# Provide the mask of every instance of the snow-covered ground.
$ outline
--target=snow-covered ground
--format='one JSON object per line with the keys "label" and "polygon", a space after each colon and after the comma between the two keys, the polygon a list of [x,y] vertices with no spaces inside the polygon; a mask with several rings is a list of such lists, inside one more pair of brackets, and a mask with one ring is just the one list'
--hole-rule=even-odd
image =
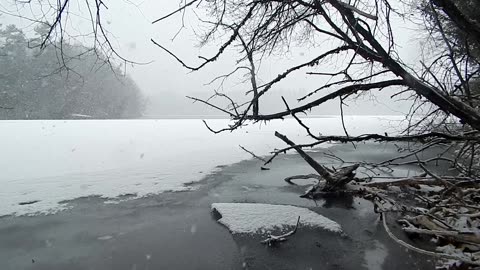
{"label": "snow-covered ground", "polygon": [[214,203],[211,207],[223,216],[217,221],[228,227],[233,234],[240,233],[265,233],[274,230],[280,230],[283,232],[296,226],[298,217],[300,217],[300,222],[301,226],[305,226],[324,229],[333,232],[342,232],[341,227],[338,223],[312,211],[306,208],[287,205],[278,205],[255,203]]}
{"label": "snow-covered ground", "polygon": [[[263,123],[246,127],[231,133],[213,134],[206,129],[201,120],[195,119],[168,119],[156,120],[146,119],[144,120],[65,120],[11,121],[0,121],[0,169],[0,197],[3,201],[0,205],[0,216],[11,214],[19,215],[52,212],[62,209],[62,201],[93,195],[114,198],[125,193],[141,196],[169,191],[178,191],[191,189],[186,183],[199,180],[217,166],[236,162],[252,157],[239,148],[239,144],[259,155],[267,155],[272,149],[286,146],[282,142],[273,136],[274,130],[284,133],[297,143],[309,141],[304,131],[293,119]],[[400,117],[384,116],[348,116],[345,121],[350,135],[357,135],[365,133],[382,132],[386,126],[390,135],[399,127]],[[320,132],[325,135],[344,134],[338,117],[304,119],[315,132]],[[229,120],[213,119],[207,122],[214,127],[225,127]]]}

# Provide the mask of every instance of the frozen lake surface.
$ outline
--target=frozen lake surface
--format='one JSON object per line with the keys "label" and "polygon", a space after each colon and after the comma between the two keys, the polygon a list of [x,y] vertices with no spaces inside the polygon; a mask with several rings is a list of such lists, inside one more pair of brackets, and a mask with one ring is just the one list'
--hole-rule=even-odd
{"label": "frozen lake surface", "polygon": [[[200,180],[219,165],[231,164],[252,157],[239,148],[239,144],[259,155],[267,155],[275,148],[285,147],[282,141],[274,137],[274,130],[285,134],[296,143],[309,142],[302,127],[293,119],[251,125],[230,133],[214,134],[208,131],[200,119],[145,119],[143,120],[62,120],[0,121],[0,148],[2,152],[0,163],[2,170],[0,177],[0,196],[2,200],[0,207],[0,215],[28,215],[40,213],[51,213],[66,208],[65,201],[87,196],[98,195],[116,202],[119,196],[139,197],[170,191],[180,191],[194,188],[190,183]],[[398,131],[402,118],[395,116],[347,116],[345,120],[349,135],[388,131],[391,135]],[[314,132],[320,132],[324,135],[344,135],[340,119],[334,116],[321,118],[308,118],[303,121],[309,124]],[[212,127],[220,128],[228,125],[228,120],[220,119],[207,120]]]}

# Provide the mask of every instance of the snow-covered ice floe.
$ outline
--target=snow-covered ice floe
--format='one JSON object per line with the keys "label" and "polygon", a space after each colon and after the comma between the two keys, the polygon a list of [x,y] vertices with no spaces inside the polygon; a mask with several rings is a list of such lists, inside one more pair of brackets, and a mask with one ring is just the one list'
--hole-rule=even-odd
{"label": "snow-covered ice floe", "polygon": [[211,209],[217,211],[222,217],[217,221],[226,226],[233,234],[246,233],[263,233],[267,231],[278,230],[284,231],[290,229],[296,225],[298,217],[300,216],[300,226],[307,226],[313,228],[318,228],[339,233],[343,231],[338,223],[308,209],[289,205],[279,205],[252,203],[212,203]]}

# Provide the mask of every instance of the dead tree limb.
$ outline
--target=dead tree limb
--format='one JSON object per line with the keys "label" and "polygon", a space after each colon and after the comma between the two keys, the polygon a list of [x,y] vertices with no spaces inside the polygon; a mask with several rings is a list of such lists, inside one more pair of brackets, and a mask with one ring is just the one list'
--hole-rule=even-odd
{"label": "dead tree limb", "polygon": [[284,135],[279,133],[280,132],[275,132],[275,136],[279,138],[286,143],[292,147],[314,170],[318,172],[320,176],[324,178],[327,182],[332,181],[333,181],[330,174],[326,168],[322,165],[317,162],[311,157],[303,151],[301,147],[298,146],[289,139]]}
{"label": "dead tree limb", "polygon": [[240,145],[238,146],[244,151],[248,153],[253,157],[263,162],[267,162],[266,161],[265,159],[261,157],[256,155],[256,154],[251,151],[247,150],[247,149]]}
{"label": "dead tree limb", "polygon": [[382,213],[382,217],[384,229],[392,240],[410,250],[423,254],[439,258],[442,258],[458,260],[464,262],[468,264],[480,266],[480,261],[476,261],[472,260],[469,258],[461,256],[451,254],[434,252],[421,249],[409,244],[402,240],[401,240],[394,235],[388,227],[386,219],[385,213]]}
{"label": "dead tree limb", "polygon": [[478,233],[472,232],[460,232],[456,231],[438,230],[421,229],[413,227],[405,227],[407,228],[403,228],[403,231],[410,233],[422,234],[434,236],[440,236],[448,238],[451,238],[457,241],[468,243],[473,243],[480,244],[480,236]]}
{"label": "dead tree limb", "polygon": [[[344,185],[353,180],[355,176],[355,171],[359,166],[359,164],[355,164],[350,166],[343,167],[333,172],[317,162],[300,147],[296,145],[284,135],[277,132],[275,132],[275,136],[279,138],[286,143],[292,147],[314,170],[318,172],[321,177],[326,181],[325,185],[321,189],[322,192],[332,192],[340,189],[344,187]],[[313,195],[314,192],[319,191],[317,186],[313,188],[303,196]]]}
{"label": "dead tree limb", "polygon": [[266,239],[261,241],[262,244],[266,244],[269,246],[271,246],[279,242],[283,242],[287,240],[287,238],[295,234],[298,228],[300,220],[300,215],[297,220],[297,221],[296,225],[294,229],[284,234],[277,236],[271,234],[270,233]]}

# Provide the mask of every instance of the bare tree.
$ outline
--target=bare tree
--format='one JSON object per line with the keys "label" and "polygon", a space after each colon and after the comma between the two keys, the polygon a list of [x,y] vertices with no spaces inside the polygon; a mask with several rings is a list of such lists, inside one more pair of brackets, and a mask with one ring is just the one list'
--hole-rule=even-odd
{"label": "bare tree", "polygon": [[[480,114],[473,104],[469,88],[470,82],[478,76],[478,62],[468,55],[461,57],[454,55],[452,46],[444,38],[445,49],[428,64],[422,61],[423,69],[416,70],[404,65],[397,55],[391,21],[391,17],[395,10],[387,0],[367,1],[356,1],[350,4],[337,0],[315,1],[192,1],[185,3],[177,10],[155,21],[160,22],[177,13],[193,12],[197,9],[207,10],[206,18],[199,19],[210,28],[200,37],[203,45],[220,36],[222,44],[214,55],[209,57],[199,56],[201,62],[196,65],[188,64],[173,52],[155,41],[151,41],[168,53],[188,70],[197,71],[214,62],[230,47],[236,48],[240,56],[237,66],[229,73],[216,78],[222,78],[220,83],[233,74],[245,70],[251,79],[251,84],[244,92],[251,97],[248,103],[236,102],[223,93],[215,93],[219,97],[228,99],[229,107],[221,108],[208,100],[194,99],[224,112],[234,120],[234,124],[221,130],[211,130],[217,132],[236,129],[249,121],[265,121],[293,116],[313,140],[311,144],[297,146],[301,148],[315,146],[328,141],[355,142],[370,140],[383,141],[413,141],[432,146],[452,141],[461,141],[476,144],[478,140],[476,135],[480,128]],[[389,136],[377,134],[367,134],[355,137],[347,136],[323,136],[315,134],[296,116],[333,99],[339,99],[342,104],[347,97],[384,88],[394,88],[397,94],[410,94],[409,98],[415,101],[410,114],[411,123],[405,133],[398,136]],[[309,101],[300,106],[294,107],[281,100],[285,105],[285,110],[264,114],[261,109],[262,98],[285,78],[300,70],[307,70],[311,76],[331,77],[332,82],[318,87],[298,101]],[[318,54],[309,61],[291,67],[266,83],[258,84],[255,65],[273,53],[287,49],[297,40],[317,46]],[[342,55],[347,59],[337,71],[316,72],[334,55]],[[445,8],[433,0],[430,4],[434,15]],[[441,20],[432,21],[437,27],[439,33],[443,33]],[[455,123],[464,127],[450,131],[448,123]],[[274,155],[295,148],[290,146],[274,153]],[[336,89],[327,95],[322,95],[323,89]],[[471,29],[467,21],[462,21],[461,27]]]}
{"label": "bare tree", "polygon": [[[349,187],[349,191],[372,198],[379,212],[398,211],[418,214],[415,220],[405,220],[407,230],[425,233],[442,237],[455,235],[455,229],[450,226],[428,226],[432,223],[447,223],[440,217],[446,212],[454,213],[458,208],[432,208],[435,204],[469,206],[479,210],[470,196],[478,190],[477,181],[479,174],[480,113],[478,107],[478,92],[471,91],[479,75],[479,58],[474,55],[478,51],[480,27],[475,18],[467,16],[454,1],[446,0],[425,1],[420,9],[413,9],[423,13],[431,41],[428,45],[436,48],[419,63],[419,68],[408,66],[398,56],[395,41],[395,33],[392,27],[392,16],[406,17],[391,5],[400,5],[399,1],[378,0],[372,1],[312,0],[308,1],[298,0],[279,1],[271,0],[243,1],[233,0],[183,1],[180,8],[152,22],[157,23],[167,20],[175,14],[195,14],[208,29],[200,36],[201,44],[207,44],[214,40],[221,43],[212,56],[199,56],[200,62],[196,64],[188,63],[174,52],[152,39],[153,43],[170,55],[189,71],[198,71],[218,60],[228,48],[236,49],[239,58],[233,70],[212,80],[221,84],[234,74],[244,72],[251,79],[244,92],[250,99],[244,103],[235,100],[223,93],[216,92],[213,96],[227,100],[229,105],[225,107],[216,104],[210,99],[191,98],[223,112],[233,120],[233,124],[215,131],[205,123],[210,130],[215,133],[234,130],[248,123],[293,117],[313,141],[307,144],[296,144],[277,131],[274,135],[287,144],[285,148],[275,150],[265,163],[269,163],[281,153],[295,149],[319,175],[298,176],[298,178],[319,178],[325,181],[312,187],[304,196],[312,198],[325,192],[339,192],[352,180],[360,181],[354,174],[357,167],[362,166],[372,171],[385,169],[396,165],[417,164],[425,173],[412,178],[396,180],[387,184],[365,184],[361,190]],[[345,136],[325,136],[315,133],[298,116],[331,100],[338,99],[342,108],[346,98],[386,88],[394,89],[396,97],[400,95],[413,103],[408,115],[409,125],[402,133],[392,136],[386,134],[365,134],[358,136],[350,136],[345,128]],[[375,164],[363,163],[336,169],[330,169],[320,164],[302,149],[316,146],[328,142],[356,143],[361,141],[408,142],[408,148],[396,157],[384,162]],[[261,106],[266,93],[273,91],[282,80],[301,70],[312,76],[328,78],[330,82],[311,90],[310,94],[298,98],[302,105],[294,106],[282,98],[285,109],[271,113],[264,113]],[[263,60],[276,53],[288,51],[295,42],[307,44],[314,48],[315,55],[308,61],[291,67],[272,79],[259,84],[256,69]],[[428,184],[442,187],[441,191],[433,197],[420,197],[425,201],[424,210],[403,207],[380,193],[377,189],[392,185]],[[445,162],[457,170],[458,177],[440,176],[429,170],[426,165],[434,162]],[[446,33],[446,24],[455,27],[457,33],[462,33],[464,43],[463,50],[457,50],[453,35]],[[437,156],[424,160],[419,159],[417,154],[442,145],[444,151]],[[328,64],[335,55],[346,61],[337,64],[339,68],[325,72],[323,64]],[[478,265],[477,259],[452,256],[464,263]],[[449,254],[436,253],[432,254],[445,258],[453,258]],[[334,89],[329,93],[324,95],[325,89]],[[454,237],[456,241],[465,242],[458,237]],[[368,179],[377,177],[373,173]],[[466,191],[464,187],[474,188]]]}
{"label": "bare tree", "polygon": [[[115,39],[106,26],[108,22],[104,19],[103,15],[108,9],[108,2],[100,0],[87,0],[83,1],[73,0],[30,0],[26,1],[18,0],[8,0],[1,4],[0,15],[12,16],[31,23],[31,25],[44,29],[44,36],[28,45],[32,48],[38,48],[42,50],[48,46],[55,48],[57,52],[56,56],[61,68],[56,71],[57,73],[65,71],[80,76],[71,66],[69,63],[86,55],[93,55],[97,57],[99,62],[108,65],[114,73],[118,68],[119,64],[126,68],[127,64],[148,64],[135,61],[125,58],[114,44]],[[65,50],[64,46],[76,43],[83,44],[86,49],[78,54],[71,55]],[[79,16],[90,21],[91,25],[89,29],[78,30],[74,24]]]}
{"label": "bare tree", "polygon": [[[479,66],[478,52],[480,31],[479,22],[465,11],[465,5],[474,7],[473,1],[431,0],[424,0],[423,9],[431,39],[435,49],[416,66],[407,66],[398,55],[392,25],[392,16],[405,17],[395,5],[409,5],[408,1],[378,0],[345,1],[341,0],[254,0],[250,1],[232,0],[183,0],[179,8],[152,22],[161,23],[175,15],[196,17],[208,29],[199,35],[201,45],[221,42],[212,56],[199,56],[199,64],[190,64],[172,50],[152,39],[153,43],[172,57],[188,70],[197,71],[215,63],[230,48],[240,55],[232,70],[213,78],[212,83],[222,83],[230,77],[243,72],[249,79],[245,87],[248,102],[235,100],[224,93],[217,91],[213,96],[227,101],[227,107],[216,104],[210,99],[190,98],[223,112],[233,120],[233,124],[219,130],[208,129],[215,133],[234,130],[248,123],[293,117],[311,138],[311,143],[297,144],[278,132],[274,134],[288,145],[284,148],[275,150],[265,163],[269,163],[278,155],[290,150],[296,150],[318,174],[312,177],[322,179],[308,191],[305,197],[312,198],[325,192],[344,191],[363,195],[373,200],[384,221],[387,232],[392,236],[386,222],[385,212],[415,213],[414,218],[404,216],[405,232],[430,235],[464,244],[478,243],[478,235],[470,224],[467,230],[468,238],[452,224],[466,217],[477,220],[480,215],[477,196],[478,191],[480,127],[479,96],[473,89],[478,86]],[[414,102],[408,115],[408,127],[398,135],[377,134],[349,135],[344,124],[345,136],[325,136],[315,133],[297,116],[332,100],[339,99],[341,109],[347,98],[386,88],[394,89],[395,93]],[[408,142],[408,148],[402,148],[398,156],[380,163],[363,163],[336,169],[330,169],[317,162],[304,150],[328,142],[358,143],[363,141]],[[266,94],[272,92],[284,79],[304,70],[312,77],[327,78],[330,82],[312,89],[308,95],[298,98],[302,105],[288,104],[285,99],[280,100],[285,109],[270,113],[263,112],[262,107]],[[266,81],[258,80],[258,68],[262,61],[276,53],[286,52],[296,43],[302,43],[314,48],[314,55],[310,60],[290,67],[277,76]],[[346,187],[353,180],[359,182],[375,178],[375,173],[364,179],[355,177],[355,170],[361,166],[371,171],[389,169],[394,165],[416,164],[424,173],[414,177],[381,183],[376,182]],[[413,186],[434,185],[441,188],[432,195],[414,195],[424,202],[421,208],[402,205],[385,195],[384,190],[387,186]],[[93,30],[96,44],[118,56],[109,42],[101,21],[101,10],[107,7],[102,0],[88,0]],[[49,40],[54,32],[62,39],[63,23],[70,0],[64,0],[54,5],[54,19],[48,24],[51,30],[45,39]],[[442,176],[430,171],[426,165],[435,162],[445,162],[457,170],[458,176]],[[478,253],[463,256],[424,251],[425,254],[458,260],[468,265],[479,265]],[[445,151],[432,158],[421,160],[418,154],[441,145]],[[325,72],[323,64],[329,64],[336,55],[346,60],[338,63]],[[461,33],[461,39],[449,33],[447,25],[455,27],[455,33]],[[420,250],[392,237],[397,242],[416,251]],[[465,42],[459,51],[458,40]],[[472,250],[479,251],[480,247],[476,245]],[[324,95],[326,89],[333,91]]]}

